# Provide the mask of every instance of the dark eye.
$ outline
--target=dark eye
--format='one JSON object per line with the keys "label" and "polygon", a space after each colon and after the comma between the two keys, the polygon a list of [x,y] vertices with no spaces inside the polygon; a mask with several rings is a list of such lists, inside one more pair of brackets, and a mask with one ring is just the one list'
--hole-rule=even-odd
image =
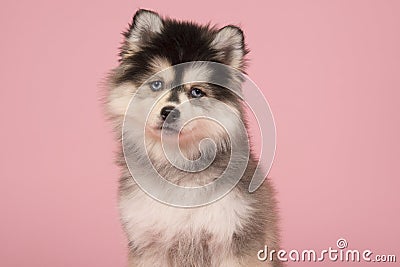
{"label": "dark eye", "polygon": [[192,88],[190,92],[191,96],[195,98],[199,98],[205,96],[205,93],[200,89],[195,87],[193,88]]}
{"label": "dark eye", "polygon": [[158,90],[162,89],[163,86],[163,82],[161,81],[153,81],[155,82],[151,82],[150,86],[153,91],[160,91]]}

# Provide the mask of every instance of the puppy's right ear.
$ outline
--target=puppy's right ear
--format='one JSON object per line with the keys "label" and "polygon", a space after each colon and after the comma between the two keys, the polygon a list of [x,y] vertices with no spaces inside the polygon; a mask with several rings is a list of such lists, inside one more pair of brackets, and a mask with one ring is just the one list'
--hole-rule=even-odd
{"label": "puppy's right ear", "polygon": [[163,21],[159,15],[155,12],[143,9],[139,9],[134,16],[128,32],[125,33],[126,40],[132,44],[136,44],[144,43],[150,39],[154,34],[161,33],[163,26]]}

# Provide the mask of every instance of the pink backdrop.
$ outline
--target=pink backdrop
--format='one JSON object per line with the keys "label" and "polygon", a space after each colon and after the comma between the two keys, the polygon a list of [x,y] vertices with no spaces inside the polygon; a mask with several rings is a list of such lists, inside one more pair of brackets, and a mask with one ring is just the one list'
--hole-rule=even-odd
{"label": "pink backdrop", "polygon": [[[396,254],[400,262],[399,152],[400,120],[399,110],[400,88],[400,1],[265,1],[261,3],[249,1],[184,1],[52,1],[48,0],[26,1],[2,1],[0,11],[1,28],[0,71],[1,79],[0,102],[1,129],[0,190],[0,266],[125,266],[125,240],[119,224],[116,199],[118,170],[113,163],[114,146],[110,127],[104,120],[99,100],[100,92],[99,86],[106,72],[117,63],[117,49],[121,40],[120,32],[126,27],[138,7],[149,8],[172,17],[203,22],[213,21],[221,25],[236,23],[243,27],[251,50],[249,75],[262,89],[269,101],[276,120],[277,132],[277,155],[270,177],[279,191],[283,245],[287,249],[325,249],[336,244],[337,238],[346,237],[350,248],[371,250],[381,254]],[[345,264],[325,262],[319,266],[341,266]],[[292,263],[288,266],[303,266],[316,265],[310,263]]]}

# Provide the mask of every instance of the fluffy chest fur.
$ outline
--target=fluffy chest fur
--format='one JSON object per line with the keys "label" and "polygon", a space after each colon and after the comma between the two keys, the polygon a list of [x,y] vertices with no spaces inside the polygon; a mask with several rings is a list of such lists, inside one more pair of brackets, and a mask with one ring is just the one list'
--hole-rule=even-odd
{"label": "fluffy chest fur", "polygon": [[[226,259],[233,257],[233,239],[236,233],[242,229],[251,210],[250,203],[234,190],[220,200],[206,206],[195,208],[179,208],[166,205],[153,199],[138,188],[134,188],[130,194],[121,195],[120,202],[121,217],[130,243],[130,253],[135,260],[133,266],[155,266],[161,262],[167,266],[223,266],[222,262]],[[233,261],[231,266],[236,266],[239,261]]]}
{"label": "fluffy chest fur", "polygon": [[133,241],[135,248],[145,247],[155,242],[167,247],[175,242],[182,236],[200,240],[206,237],[213,243],[218,244],[230,244],[234,233],[240,230],[246,222],[251,209],[249,201],[240,196],[240,194],[234,190],[223,198],[206,206],[195,208],[179,208],[170,206],[156,201],[136,187],[131,193],[120,197],[120,208],[123,222],[128,235],[129,239]]}

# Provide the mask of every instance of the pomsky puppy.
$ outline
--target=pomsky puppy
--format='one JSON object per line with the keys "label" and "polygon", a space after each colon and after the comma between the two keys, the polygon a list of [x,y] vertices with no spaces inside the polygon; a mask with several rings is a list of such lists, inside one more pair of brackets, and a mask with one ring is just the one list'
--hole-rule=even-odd
{"label": "pomsky puppy", "polygon": [[[249,184],[258,162],[251,152],[247,159],[248,163],[239,182],[224,196],[208,204],[190,208],[169,205],[152,197],[141,189],[132,176],[147,176],[145,167],[137,169],[128,168],[122,145],[123,135],[133,152],[128,156],[139,162],[146,154],[159,174],[167,181],[182,186],[204,186],[216,180],[224,171],[230,159],[232,138],[248,138],[238,135],[229,136],[215,120],[197,119],[183,125],[194,114],[212,115],[228,123],[233,132],[245,118],[242,100],[232,91],[222,86],[201,82],[191,82],[166,90],[171,81],[196,74],[221,75],[210,70],[201,70],[202,63],[193,71],[174,72],[165,70],[180,63],[191,62],[216,62],[241,72],[245,71],[245,57],[247,53],[242,29],[231,25],[220,28],[173,20],[147,10],[138,10],[124,35],[118,66],[109,73],[106,100],[107,112],[114,126],[120,146],[117,163],[121,168],[119,203],[121,221],[129,242],[129,266],[177,266],[181,267],[202,266],[224,267],[245,266],[282,266],[279,261],[262,262],[257,259],[257,252],[267,246],[271,249],[279,250],[276,203],[270,181],[266,180],[260,188],[252,193],[248,192]],[[179,152],[187,159],[192,161],[208,153],[215,153],[208,167],[196,172],[182,170],[171,164],[163,152],[163,143],[169,144],[169,137],[179,137]],[[133,96],[138,97],[129,118],[131,127],[124,127],[128,107]],[[223,78],[228,82],[239,82],[233,73],[227,72]],[[214,141],[214,151],[201,142],[205,137]],[[213,105],[215,100],[229,107],[230,113]],[[144,114],[143,110],[151,104],[151,112]],[[145,152],[138,143],[145,140]],[[167,138],[161,139],[162,131],[166,132]]]}

